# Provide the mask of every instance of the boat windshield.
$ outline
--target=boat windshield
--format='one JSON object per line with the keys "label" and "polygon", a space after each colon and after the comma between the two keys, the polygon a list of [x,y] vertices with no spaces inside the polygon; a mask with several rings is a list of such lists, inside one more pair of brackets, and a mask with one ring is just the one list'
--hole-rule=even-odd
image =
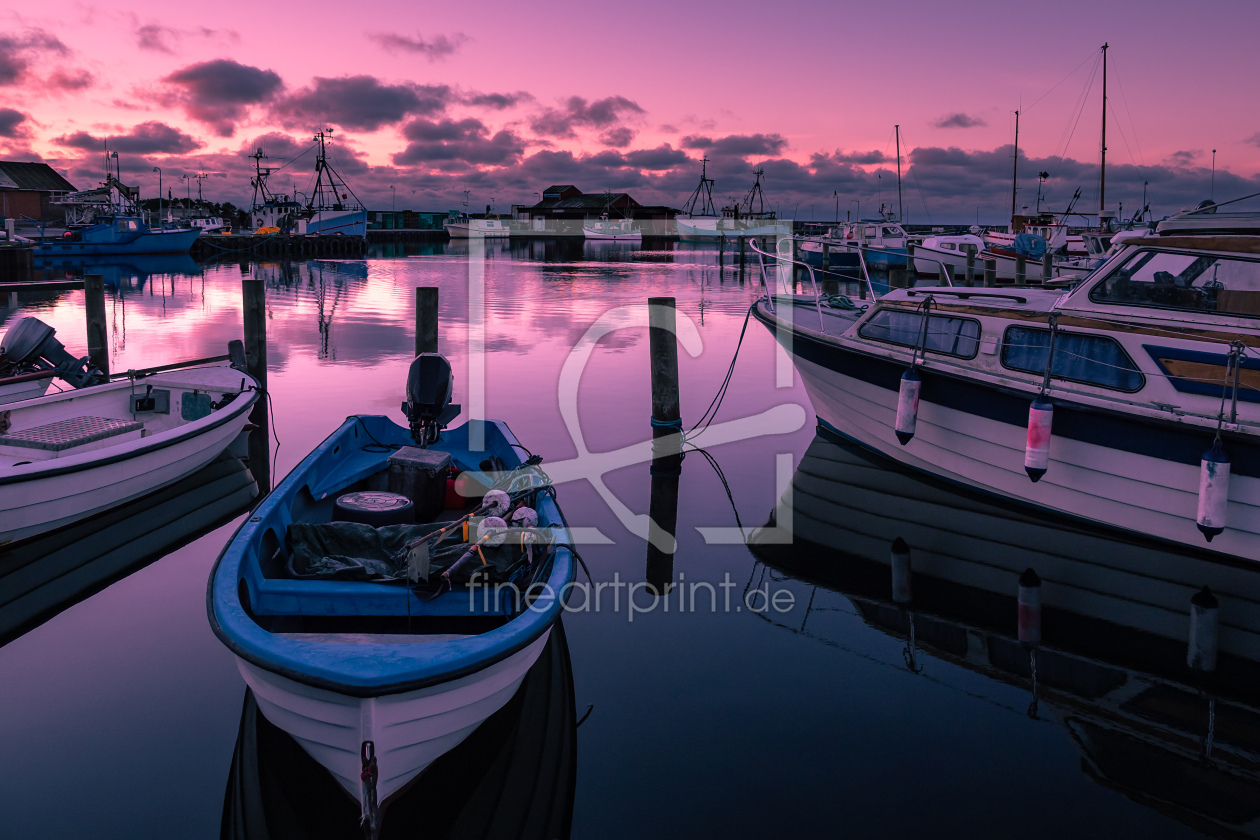
{"label": "boat windshield", "polygon": [[1204,254],[1142,250],[1134,254],[1090,291],[1090,301],[1102,303],[1114,303],[1236,315],[1260,316],[1260,260]]}

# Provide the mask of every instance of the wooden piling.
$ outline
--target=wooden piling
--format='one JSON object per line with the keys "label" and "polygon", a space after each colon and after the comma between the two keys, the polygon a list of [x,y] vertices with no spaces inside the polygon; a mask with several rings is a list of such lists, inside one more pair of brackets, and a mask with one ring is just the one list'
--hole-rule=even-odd
{"label": "wooden piling", "polygon": [[724,234],[719,236],[719,241],[718,264],[720,270],[723,265],[725,238]]}
{"label": "wooden piling", "polygon": [[84,278],[88,355],[90,364],[105,374],[109,375],[108,333],[106,319],[103,274],[87,274]]}
{"label": "wooden piling", "polygon": [[829,249],[829,243],[825,241],[822,244],[822,268],[825,272],[830,270]]}
{"label": "wooden piling", "polygon": [[264,493],[270,488],[269,439],[269,415],[267,395],[266,298],[265,283],[257,274],[242,277],[243,328],[246,363],[246,373],[258,383],[260,394],[251,411],[250,422],[257,427],[251,434],[248,444],[251,472]]}
{"label": "wooden piling", "polygon": [[439,291],[438,287],[416,287],[415,319],[415,354],[438,353],[438,313]]}
{"label": "wooden piling", "polygon": [[888,273],[889,275],[889,287],[892,289],[901,289],[910,287],[909,273],[905,270],[899,269],[890,269]]}
{"label": "wooden piling", "polygon": [[654,439],[677,434],[681,439],[682,425],[680,414],[676,326],[676,302],[674,297],[649,297],[649,341],[652,399],[652,422]]}
{"label": "wooden piling", "polygon": [[1041,275],[1043,282],[1049,282],[1053,276],[1053,258],[1049,248],[1042,256]]}
{"label": "wooden piling", "polygon": [[676,548],[676,534],[679,486],[681,470],[681,456],[673,453],[671,448],[655,442],[653,449],[654,453],[661,452],[661,456],[654,458],[651,468],[651,488],[649,506],[649,531],[646,557],[645,580],[655,594],[663,596],[669,592],[673,578],[673,561]]}
{"label": "wooden piling", "polygon": [[987,287],[991,288],[996,286],[996,270],[997,264],[995,259],[985,259],[984,264],[983,285]]}
{"label": "wooden piling", "polygon": [[742,236],[738,236],[739,252],[739,264],[741,271],[743,270],[746,258],[746,237]]}
{"label": "wooden piling", "polygon": [[1021,255],[1016,257],[1015,274],[1015,283],[1018,285],[1025,285],[1027,278],[1027,258]]}
{"label": "wooden piling", "polygon": [[969,287],[974,286],[976,265],[976,247],[973,245],[965,245],[967,256],[965,280],[965,285]]}

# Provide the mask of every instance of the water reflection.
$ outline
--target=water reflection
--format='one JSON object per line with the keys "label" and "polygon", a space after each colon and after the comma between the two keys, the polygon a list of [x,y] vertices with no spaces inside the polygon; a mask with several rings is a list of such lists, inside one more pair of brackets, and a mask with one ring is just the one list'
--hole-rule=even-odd
{"label": "water reflection", "polygon": [[156,276],[167,278],[200,274],[201,270],[196,261],[187,254],[162,254],[158,255],[134,255],[105,257],[81,256],[75,257],[40,259],[35,261],[34,267],[38,275],[35,279],[42,280],[80,279],[86,274],[101,274],[107,286],[115,289],[142,290],[149,279]]}
{"label": "water reflection", "polygon": [[241,460],[227,453],[198,472],[174,484],[131,503],[39,538],[0,549],[0,645],[7,643],[106,586],[221,525],[248,509],[258,492],[254,478]]}
{"label": "water reflection", "polygon": [[[1081,752],[1083,772],[1096,782],[1200,831],[1219,836],[1260,836],[1260,643],[1260,575],[1252,567],[1086,529],[1042,515],[1009,509],[908,472],[820,432],[800,464],[771,525],[793,530],[795,545],[767,545],[764,528],[751,538],[756,558],[750,589],[770,578],[794,590],[805,609],[787,621],[768,612],[762,616],[784,630],[845,649],[853,638],[840,617],[856,615],[868,626],[903,642],[901,666],[930,681],[1063,728]],[[1205,584],[1219,600],[1219,661],[1213,673],[1194,670],[1187,665],[1190,599]],[[1020,574],[1031,567],[1042,578],[1039,617],[1017,607]],[[1040,637],[1027,631],[1032,617],[1040,620]],[[1022,703],[998,685],[1022,691]],[[978,684],[969,675],[983,675],[990,685]]]}
{"label": "water reflection", "polygon": [[[514,838],[548,840],[570,836],[576,781],[576,726],[572,669],[563,624],[557,621],[548,644],[511,701],[385,805],[379,838]],[[263,840],[270,838],[361,837],[359,807],[327,771],[307,755],[292,738],[263,718],[251,693],[247,690],[224,803],[221,836],[225,840]]]}

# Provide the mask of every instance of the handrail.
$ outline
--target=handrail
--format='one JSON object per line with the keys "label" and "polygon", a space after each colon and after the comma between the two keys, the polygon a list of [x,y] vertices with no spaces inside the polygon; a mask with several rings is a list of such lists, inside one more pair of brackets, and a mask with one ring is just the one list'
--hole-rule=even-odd
{"label": "handrail", "polygon": [[1022,304],[1027,303],[1027,298],[1022,296],[1000,293],[995,293],[979,291],[971,292],[942,291],[938,289],[934,289],[930,292],[921,292],[914,289],[907,289],[907,296],[916,296],[921,294],[936,295],[948,295],[966,299],[977,296],[1010,299]]}
{"label": "handrail", "polygon": [[[765,280],[765,269],[763,256],[773,256],[777,262],[784,262],[790,265],[802,265],[807,269],[814,291],[816,309],[819,319],[821,332],[826,334],[825,324],[821,310],[820,293],[814,273],[813,267],[804,262],[781,256],[778,252],[778,242],[785,238],[793,242],[795,237],[784,237],[776,241],[776,253],[772,255],[761,250],[758,246],[757,239],[752,237],[749,242],[754,251],[758,253],[763,279],[767,289],[767,295],[771,302],[773,312],[773,297]],[[785,285],[785,293],[789,293]]]}
{"label": "handrail", "polygon": [[[855,243],[839,240],[827,240],[825,244],[829,246],[833,243],[844,248],[852,248],[857,251],[859,258],[859,262],[863,276],[858,282],[866,281],[865,282],[872,301],[878,298],[873,286],[865,259],[861,252],[860,247]],[[826,237],[814,238],[793,236],[793,240],[804,242],[821,242]]]}

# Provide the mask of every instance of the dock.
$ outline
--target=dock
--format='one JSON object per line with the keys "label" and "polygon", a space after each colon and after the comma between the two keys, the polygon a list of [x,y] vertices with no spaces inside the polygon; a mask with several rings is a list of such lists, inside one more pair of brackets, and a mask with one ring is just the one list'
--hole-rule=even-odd
{"label": "dock", "polygon": [[355,236],[326,235],[254,234],[204,235],[196,239],[190,251],[191,256],[199,260],[218,256],[263,257],[341,257],[360,258],[367,255],[367,240]]}

